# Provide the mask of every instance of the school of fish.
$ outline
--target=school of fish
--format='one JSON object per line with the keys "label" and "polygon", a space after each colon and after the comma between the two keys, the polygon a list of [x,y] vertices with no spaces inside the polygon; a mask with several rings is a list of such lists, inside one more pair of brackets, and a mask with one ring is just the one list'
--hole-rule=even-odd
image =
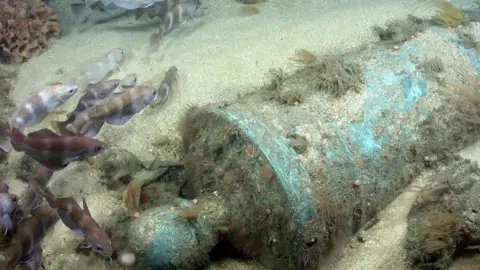
{"label": "school of fish", "polygon": [[[41,165],[27,177],[28,184],[21,196],[10,193],[10,188],[5,182],[5,175],[0,171],[0,231],[5,239],[6,247],[0,250],[0,269],[45,269],[43,265],[41,243],[59,221],[78,236],[83,238],[91,250],[104,257],[109,258],[116,254],[124,254],[123,250],[114,250],[111,239],[99,223],[93,217],[84,198],[82,198],[82,208],[74,197],[58,197],[49,190],[48,183],[56,172],[64,169],[72,163],[82,162],[108,151],[107,143],[94,138],[104,125],[122,126],[149,107],[154,108],[159,105],[163,105],[168,101],[177,78],[178,69],[174,66],[170,67],[158,85],[139,85],[137,76],[134,72],[121,79],[106,79],[113,73],[119,70],[125,59],[125,51],[121,48],[114,48],[93,63],[72,83],[55,83],[36,90],[20,103],[15,113],[8,119],[0,119],[0,152],[22,152]],[[200,0],[86,0],[70,5],[77,23],[84,23],[96,9],[108,12],[120,11],[131,12],[137,20],[145,14],[151,19],[160,18],[159,31],[151,35],[150,44],[156,51],[164,37],[180,25],[192,18],[201,5]],[[41,128],[29,132],[25,131],[43,123],[45,119],[79,94],[81,94],[74,109],[66,114],[65,121],[51,121],[53,129]],[[8,66],[0,65],[1,69],[9,72]]]}
{"label": "school of fish", "polygon": [[[78,101],[75,109],[67,114],[65,121],[53,121],[52,123],[58,133],[46,128],[42,128],[27,134],[22,133],[26,129],[41,124],[48,114],[59,108],[78,93],[81,88],[78,84],[54,85],[46,87],[28,96],[19,106],[17,111],[8,121],[0,119],[0,150],[7,152],[12,151],[23,152],[41,165],[38,170],[28,177],[28,185],[21,197],[11,193],[0,171],[0,229],[6,238],[10,239],[9,244],[0,254],[0,269],[43,269],[41,243],[59,220],[76,235],[84,238],[90,248],[102,256],[109,258],[116,252],[113,247],[108,235],[96,221],[91,214],[86,201],[82,198],[82,208],[73,197],[58,197],[48,190],[47,186],[54,173],[65,168],[72,162],[80,162],[104,153],[108,148],[104,142],[94,138],[104,124],[119,126],[126,124],[133,116],[140,113],[148,107],[165,103],[168,99],[177,76],[177,68],[174,66],[168,69],[162,81],[157,86],[137,85],[137,74],[129,74],[121,80],[115,79],[105,80],[118,66],[122,61],[123,49],[114,49],[90,67],[80,78],[88,78],[88,84]],[[41,204],[43,197],[47,203]]]}

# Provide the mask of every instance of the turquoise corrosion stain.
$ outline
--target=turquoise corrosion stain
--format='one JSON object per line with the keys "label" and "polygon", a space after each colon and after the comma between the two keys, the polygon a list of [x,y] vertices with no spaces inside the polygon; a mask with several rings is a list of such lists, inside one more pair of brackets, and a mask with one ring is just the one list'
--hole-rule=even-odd
{"label": "turquoise corrosion stain", "polygon": [[[393,125],[384,114],[389,113],[403,114],[415,108],[418,100],[426,96],[427,92],[427,83],[421,72],[416,69],[416,64],[410,60],[410,55],[418,50],[420,46],[405,45],[396,55],[391,55],[390,52],[381,52],[376,57],[377,63],[364,69],[365,81],[368,90],[362,103],[363,115],[362,120],[354,122],[348,124],[346,129],[343,133],[326,115],[322,108],[320,108],[320,115],[331,127],[337,136],[340,145],[331,144],[325,158],[327,165],[342,164],[344,168],[337,172],[339,181],[355,178],[360,179],[362,175],[361,171],[356,166],[355,160],[360,159],[371,161],[369,170],[384,176],[383,183],[378,184],[385,186],[390,184],[393,179],[393,171],[385,171],[386,165],[382,155],[385,146],[391,144],[392,136],[388,131],[379,136],[376,131],[377,127],[388,127]],[[412,138],[411,127],[406,126],[401,128],[394,127],[396,140],[400,139],[406,142]],[[407,164],[406,159],[407,153],[403,152],[403,163],[397,163],[395,170],[403,170]]]}

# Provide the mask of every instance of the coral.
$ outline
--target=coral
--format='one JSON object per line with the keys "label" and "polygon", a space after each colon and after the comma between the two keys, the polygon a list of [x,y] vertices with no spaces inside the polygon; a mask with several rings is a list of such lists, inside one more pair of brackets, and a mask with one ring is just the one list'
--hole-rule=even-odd
{"label": "coral", "polygon": [[2,13],[0,15],[0,56],[15,62],[20,62],[25,61],[31,57],[32,52],[37,51],[43,51],[47,49],[47,38],[54,36],[58,36],[60,32],[60,26],[57,14],[41,0],[0,0],[0,8]]}

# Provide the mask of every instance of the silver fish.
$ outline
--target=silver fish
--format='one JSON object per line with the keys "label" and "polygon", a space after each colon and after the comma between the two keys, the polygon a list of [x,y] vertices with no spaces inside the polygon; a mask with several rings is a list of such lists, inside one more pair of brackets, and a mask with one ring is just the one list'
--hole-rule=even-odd
{"label": "silver fish", "polygon": [[163,2],[168,0],[101,0],[102,4],[105,6],[109,6],[114,5],[121,8],[128,10],[133,10],[141,8],[145,8],[151,6],[153,3],[158,2]]}
{"label": "silver fish", "polygon": [[79,87],[78,85],[53,85],[30,95],[27,99],[22,102],[14,116],[9,120],[10,128],[16,128],[22,131],[27,127],[33,126],[41,123],[48,114],[62,105],[74,95],[78,91]]}
{"label": "silver fish", "polygon": [[119,66],[123,59],[124,53],[123,49],[119,48],[115,48],[109,52],[101,59],[96,62],[90,66],[87,70],[79,79],[81,81],[87,80],[91,84],[98,83],[107,77],[109,73],[115,69],[119,69]]}

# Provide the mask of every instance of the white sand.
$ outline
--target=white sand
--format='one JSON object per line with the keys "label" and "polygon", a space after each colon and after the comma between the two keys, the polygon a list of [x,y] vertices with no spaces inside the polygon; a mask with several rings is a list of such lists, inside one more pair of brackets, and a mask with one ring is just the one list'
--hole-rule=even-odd
{"label": "white sand", "polygon": [[[138,74],[140,84],[158,84],[169,67],[175,65],[180,70],[179,82],[166,107],[153,109],[135,117],[123,127],[105,126],[98,138],[120,147],[128,149],[138,156],[147,151],[156,153],[150,143],[159,137],[178,138],[176,123],[188,104],[203,104],[234,99],[238,95],[252,90],[265,82],[268,70],[272,68],[293,69],[288,60],[296,49],[307,49],[319,55],[348,51],[376,40],[371,29],[375,24],[384,24],[387,20],[404,17],[412,12],[414,5],[407,5],[415,1],[395,1],[373,0],[358,1],[286,0],[271,0],[259,6],[261,13],[250,17],[239,15],[238,11],[239,5],[232,0],[204,0],[200,16],[171,33],[168,41],[157,54],[148,53],[148,40],[155,29],[145,18],[138,22],[131,17],[92,27],[83,32],[76,29],[52,44],[48,51],[32,59],[23,66],[13,96],[17,104],[30,93],[48,83],[59,81],[72,82],[94,61],[113,48],[120,47],[128,51],[128,57],[121,67],[121,72],[115,72],[111,78],[119,78],[134,72]],[[366,243],[348,251],[335,269],[404,269],[401,242],[406,229],[406,217],[415,194],[413,188],[401,196],[385,210],[381,222],[368,231]],[[100,185],[94,173],[89,170],[89,175],[77,173],[83,169],[88,169],[87,165],[78,165],[64,170],[55,175],[52,189],[59,194],[78,197],[82,189],[94,216],[109,216],[120,204],[106,192],[106,188]],[[72,244],[64,226],[59,224],[54,235],[45,242],[47,256],[53,265],[46,268],[65,269],[60,265],[55,264],[54,257],[69,257],[77,259],[71,250]],[[75,103],[74,99],[61,109],[69,110]],[[160,151],[166,160],[175,157],[164,151]],[[19,183],[11,189],[20,192],[22,187]],[[60,68],[64,74],[56,74]],[[19,155],[12,155],[14,160]]]}

